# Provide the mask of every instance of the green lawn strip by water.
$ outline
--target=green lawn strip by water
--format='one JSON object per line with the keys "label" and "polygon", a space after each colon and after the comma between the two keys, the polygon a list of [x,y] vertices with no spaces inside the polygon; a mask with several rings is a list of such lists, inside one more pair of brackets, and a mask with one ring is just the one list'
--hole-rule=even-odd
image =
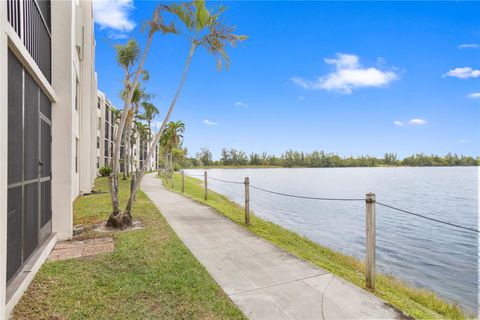
{"label": "green lawn strip by water", "polygon": [[[244,319],[243,315],[224,293],[179,239],[156,208],[143,192],[139,192],[133,211],[134,219],[140,219],[144,224],[146,229],[140,230],[114,233],[115,249],[113,253],[83,258],[45,263],[14,311],[14,319],[227,319]],[[81,197],[75,201],[75,223],[89,224],[104,220],[108,217],[111,209],[109,193]],[[125,203],[130,181],[121,181],[120,190],[120,200]],[[107,179],[99,178],[96,183],[96,190],[108,191]],[[99,236],[90,230],[85,237]]]}
{"label": "green lawn strip by water", "polygon": [[[209,205],[228,218],[245,228],[285,250],[330,272],[360,287],[365,289],[364,264],[353,257],[347,256],[317,244],[276,224],[266,221],[251,214],[251,225],[247,227],[244,223],[244,208],[231,201],[226,197],[212,191],[208,190],[208,201],[204,201],[203,180],[185,176],[185,195],[199,202]],[[441,318],[454,319],[463,319],[467,317],[458,306],[448,303],[440,298],[433,292],[414,288],[401,281],[390,276],[376,274],[376,290],[374,294],[410,316],[419,319],[437,319]],[[174,174],[174,190],[180,193],[181,185],[181,174]],[[171,190],[171,183],[164,181],[165,185]]]}

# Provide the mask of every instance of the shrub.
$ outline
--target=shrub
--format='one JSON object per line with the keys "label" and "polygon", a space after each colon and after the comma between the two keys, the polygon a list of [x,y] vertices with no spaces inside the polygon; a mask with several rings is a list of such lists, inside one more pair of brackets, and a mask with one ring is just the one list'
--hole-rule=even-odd
{"label": "shrub", "polygon": [[99,171],[100,175],[104,177],[110,176],[112,172],[112,168],[109,166],[104,166],[99,169]]}

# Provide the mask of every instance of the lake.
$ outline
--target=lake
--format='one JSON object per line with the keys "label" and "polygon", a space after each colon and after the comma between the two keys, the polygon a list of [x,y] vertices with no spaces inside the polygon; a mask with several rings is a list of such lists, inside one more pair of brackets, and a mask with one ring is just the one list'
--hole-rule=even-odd
{"label": "lake", "polygon": [[[330,168],[268,169],[208,169],[208,175],[213,178],[242,182],[248,175],[251,185],[278,192],[306,196],[340,198],[365,198],[365,193],[375,192],[377,201],[427,216],[478,230],[478,169],[474,167],[394,167],[390,168]],[[478,306],[478,234],[440,224],[377,205],[377,271],[386,274],[391,274],[417,287],[433,290],[448,301],[456,302],[468,312],[476,315]],[[276,195],[250,188],[250,207],[258,216],[294,231],[322,245],[363,260],[365,252],[365,205],[363,201],[355,202],[323,201],[293,198]],[[209,179],[209,188],[228,197],[239,204],[244,204],[244,185],[230,184]],[[193,176],[204,174],[202,169],[185,170],[185,174]]]}

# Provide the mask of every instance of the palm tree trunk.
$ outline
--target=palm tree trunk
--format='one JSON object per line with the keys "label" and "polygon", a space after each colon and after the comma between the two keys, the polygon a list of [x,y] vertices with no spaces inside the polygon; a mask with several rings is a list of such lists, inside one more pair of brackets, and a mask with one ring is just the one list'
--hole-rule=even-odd
{"label": "palm tree trunk", "polygon": [[119,168],[120,148],[121,140],[131,102],[135,89],[138,84],[140,75],[153,38],[154,32],[150,31],[143,55],[136,71],[134,80],[131,86],[127,97],[124,102],[124,107],[122,111],[120,121],[114,142],[114,152],[112,162],[112,173],[110,187],[111,198],[113,211],[107,222],[107,227],[122,228],[126,225],[124,224],[131,225],[131,220],[130,211],[125,212],[126,218],[116,218],[120,213],[118,198],[118,174]]}
{"label": "palm tree trunk", "polygon": [[147,158],[146,163],[144,163],[137,177],[136,181],[133,186],[125,211],[130,215],[131,208],[133,204],[135,195],[138,189],[141,184],[145,171],[149,163],[156,146],[159,142],[167,123],[169,120],[175,106],[180,93],[184,84],[188,70],[196,48],[196,39],[193,39],[192,41],[190,50],[186,62],[182,77],[174,97],[173,99],[159,131],[155,136],[154,142],[150,147]]}
{"label": "palm tree trunk", "polygon": [[172,190],[174,187],[174,181],[173,177],[174,173],[173,156],[173,152],[171,152],[170,155],[171,172],[171,177],[170,175],[171,183]]}
{"label": "palm tree trunk", "polygon": [[130,124],[126,127],[124,143],[125,156],[125,160],[124,169],[126,173],[126,176],[129,177],[130,175],[130,150],[131,146],[130,139],[131,126]]}
{"label": "palm tree trunk", "polygon": [[168,160],[168,151],[166,151],[165,154],[165,177],[168,177],[168,172],[169,168],[168,170],[169,165]]}

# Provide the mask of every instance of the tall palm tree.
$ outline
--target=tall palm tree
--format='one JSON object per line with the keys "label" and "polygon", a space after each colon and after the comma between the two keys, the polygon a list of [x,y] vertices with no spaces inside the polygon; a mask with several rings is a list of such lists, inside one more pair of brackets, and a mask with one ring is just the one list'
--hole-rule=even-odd
{"label": "tall palm tree", "polygon": [[[109,178],[109,186],[112,204],[112,213],[107,222],[107,227],[120,228],[131,225],[132,219],[131,220],[130,210],[122,213],[119,206],[118,193],[118,181],[121,140],[130,108],[132,99],[140,79],[140,75],[145,75],[143,68],[148,53],[155,33],[160,32],[164,34],[177,32],[173,23],[168,25],[164,23],[162,16],[159,14],[163,7],[159,6],[154,10],[152,19],[145,24],[145,28],[148,28],[148,36],[146,44],[140,59],[140,52],[136,43],[129,41],[126,46],[117,48],[117,57],[119,64],[124,68],[124,87],[128,93],[123,100],[124,104],[119,123],[117,132],[115,136],[112,164],[112,174]],[[131,71],[138,60],[138,64],[135,72]]]}
{"label": "tall palm tree", "polygon": [[164,163],[165,177],[168,177],[170,171],[169,166],[169,145],[170,141],[169,132],[165,131],[163,135],[162,135],[159,143],[162,148],[164,152],[165,159]]}
{"label": "tall palm tree", "polygon": [[221,15],[224,11],[224,7],[220,7],[216,10],[209,11],[206,6],[204,0],[194,0],[193,3],[187,3],[164,5],[159,5],[163,10],[171,13],[177,17],[184,25],[186,34],[190,42],[190,49],[181,79],[175,94],[159,131],[156,135],[154,142],[150,147],[148,154],[147,161],[140,170],[139,175],[132,189],[125,211],[129,215],[131,210],[136,193],[145,173],[152,155],[163,133],[172,113],[184,84],[193,55],[198,48],[203,47],[217,59],[217,67],[221,69],[223,60],[228,68],[230,60],[224,48],[229,44],[233,47],[240,41],[246,40],[246,36],[234,34],[234,27],[224,25],[221,20]]}
{"label": "tall palm tree", "polygon": [[151,103],[147,101],[145,101],[141,103],[144,111],[143,114],[138,116],[138,118],[147,121],[148,128],[151,130],[151,124],[155,116],[159,114],[159,110]]}
{"label": "tall palm tree", "polygon": [[[143,101],[142,103],[150,99],[151,95],[145,92],[144,88],[138,85],[134,92],[131,102],[131,107],[128,112],[124,130],[126,134],[123,135],[125,150],[124,157],[124,161],[127,165],[124,171],[124,179],[126,179],[126,176],[129,176],[128,164],[131,160],[130,153],[130,144],[128,140],[130,140],[132,128],[135,126],[132,125],[135,119],[140,117],[139,113],[140,107],[140,102]],[[125,96],[126,92],[127,91],[123,91],[121,96]]]}
{"label": "tall palm tree", "polygon": [[174,168],[173,159],[173,150],[179,146],[181,141],[183,138],[183,133],[185,129],[185,124],[181,121],[177,121],[175,122],[170,122],[166,127],[165,132],[162,136],[161,140],[161,145],[163,145],[167,152],[166,162],[170,161],[169,168],[169,177],[173,180],[173,172]]}

